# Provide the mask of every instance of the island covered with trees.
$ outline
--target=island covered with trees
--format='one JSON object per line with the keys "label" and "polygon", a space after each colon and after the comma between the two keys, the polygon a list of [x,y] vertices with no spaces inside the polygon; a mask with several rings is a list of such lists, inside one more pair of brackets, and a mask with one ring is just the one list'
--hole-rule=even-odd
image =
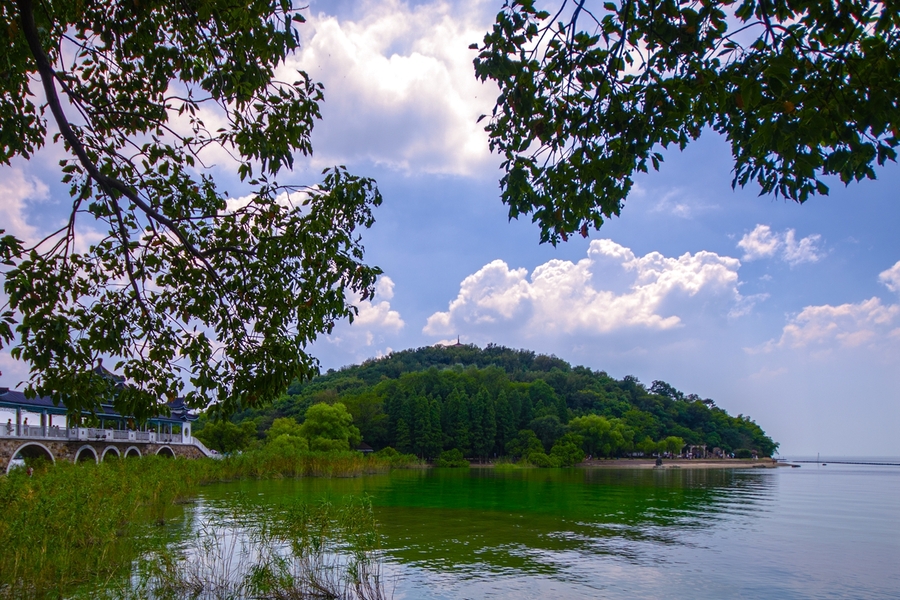
{"label": "island covered with trees", "polygon": [[[753,421],[744,415],[732,416],[709,399],[683,393],[664,381],[653,381],[648,387],[630,375],[618,380],[604,372],[570,364],[560,358],[497,346],[458,345],[407,350],[324,374],[309,381],[290,385],[288,392],[267,408],[253,408],[235,413],[228,421],[213,421],[202,415],[197,436],[219,451],[230,452],[264,443],[296,444],[312,450],[335,439],[345,446],[361,442],[377,451],[410,454],[442,464],[462,462],[463,457],[481,461],[503,457],[527,461],[537,466],[566,466],[588,457],[619,457],[681,452],[688,445],[718,448],[725,454],[771,456],[779,446]],[[304,437],[304,431],[316,429],[317,435]]]}

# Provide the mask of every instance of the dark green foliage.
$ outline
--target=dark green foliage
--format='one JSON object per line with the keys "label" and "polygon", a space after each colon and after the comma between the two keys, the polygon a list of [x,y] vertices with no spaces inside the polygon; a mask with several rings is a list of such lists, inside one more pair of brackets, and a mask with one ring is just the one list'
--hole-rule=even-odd
{"label": "dark green foliage", "polygon": [[[273,413],[303,415],[312,398],[340,399],[365,416],[372,438],[363,435],[363,441],[377,449],[388,446],[432,460],[444,450],[458,449],[466,457],[482,459],[505,455],[524,459],[537,450],[550,458],[556,441],[579,439],[578,449],[595,457],[614,457],[640,453],[650,454],[674,448],[677,442],[665,438],[680,438],[679,444],[704,444],[730,451],[736,448],[754,448],[762,455],[771,455],[778,447],[753,421],[741,415],[733,418],[713,403],[655,383],[651,388],[666,394],[652,393],[633,376],[617,381],[603,372],[571,366],[557,358],[495,346],[480,349],[471,346],[409,350],[330,373],[294,387],[296,395],[277,401]],[[266,411],[247,411],[247,419],[265,420]],[[564,408],[568,424],[560,418]]]}
{"label": "dark green foliage", "polygon": [[434,463],[435,467],[451,468],[468,467],[469,463],[464,457],[460,449],[453,449],[442,452],[439,457]]}
{"label": "dark green foliage", "polygon": [[543,452],[544,450],[540,440],[532,430],[526,429],[522,429],[506,446],[506,451],[509,456],[513,458],[527,458],[532,452]]}
{"label": "dark green foliage", "polygon": [[[187,401],[197,408],[212,402],[227,414],[272,402],[294,379],[305,379],[317,373],[317,362],[305,349],[339,320],[356,316],[351,296],[368,297],[381,270],[365,265],[359,231],[370,226],[381,196],[372,180],[351,175],[343,168],[328,169],[314,186],[287,181],[295,156],[310,155],[313,124],[320,116],[323,87],[298,71],[285,82],[274,78],[299,47],[300,9],[286,1],[169,2],[161,0],[16,1],[0,3],[0,165],[26,159],[57,137],[60,175],[72,198],[70,215],[63,227],[33,247],[0,231],[0,272],[6,297],[0,302],[0,346],[31,365],[27,390],[65,403],[73,415],[108,402],[141,420],[166,410],[164,400],[188,390]],[[215,185],[213,165],[204,164],[201,152],[211,149],[230,154],[242,183],[240,203]],[[129,384],[122,389],[91,370],[100,356],[112,357]],[[207,110],[216,115],[220,129],[200,120]],[[82,239],[85,230],[100,232],[100,239]]]}
{"label": "dark green foliage", "polygon": [[900,42],[900,11],[895,2],[793,0],[786,2],[747,0],[631,0],[619,2],[560,0],[551,3],[550,12],[537,9],[533,0],[506,0],[492,30],[485,35],[474,65],[478,78],[495,82],[501,90],[487,128],[492,149],[503,156],[502,196],[512,218],[530,214],[541,229],[541,240],[556,243],[619,215],[636,173],[660,168],[663,147],[683,147],[710,128],[730,140],[734,161],[734,186],[755,181],[762,191],[804,203],[813,194],[828,194],[824,176],[837,175],[844,184],[875,176],[874,166],[895,160],[900,136]]}
{"label": "dark green foliage", "polygon": [[537,436],[546,450],[549,451],[555,441],[565,433],[565,429],[559,419],[556,415],[547,415],[533,420],[529,425],[529,429],[533,431]]}

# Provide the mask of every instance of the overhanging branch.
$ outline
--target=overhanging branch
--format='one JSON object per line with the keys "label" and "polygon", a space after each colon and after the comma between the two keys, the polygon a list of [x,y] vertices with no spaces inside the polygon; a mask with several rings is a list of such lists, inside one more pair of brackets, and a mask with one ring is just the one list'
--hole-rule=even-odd
{"label": "overhanging branch", "polygon": [[23,34],[27,41],[39,73],[49,106],[62,135],[88,174],[109,196],[114,203],[116,191],[127,198],[151,219],[164,226],[172,232],[191,256],[200,261],[214,279],[218,280],[218,274],[201,251],[194,246],[174,221],[155,210],[122,181],[102,174],[88,155],[86,149],[72,128],[62,108],[55,85],[56,73],[41,45],[40,37],[34,19],[32,0],[17,0],[19,9]]}

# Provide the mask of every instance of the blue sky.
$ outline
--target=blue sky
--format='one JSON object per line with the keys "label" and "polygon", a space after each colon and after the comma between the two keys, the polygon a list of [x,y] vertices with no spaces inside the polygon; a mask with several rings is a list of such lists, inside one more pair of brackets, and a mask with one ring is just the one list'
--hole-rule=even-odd
{"label": "blue sky", "polygon": [[[489,28],[499,3],[468,0],[459,2],[312,2],[303,30],[304,46],[289,67],[303,69],[325,84],[324,118],[314,133],[315,155],[296,172],[297,181],[310,183],[323,166],[345,163],[352,172],[377,178],[385,200],[364,240],[368,261],[385,270],[374,301],[360,303],[360,317],[354,325],[343,324],[312,348],[326,369],[395,351],[457,338],[482,346],[490,342],[552,354],[617,376],[634,375],[647,384],[661,378],[682,391],[712,398],[731,413],[750,415],[791,454],[898,455],[894,442],[900,426],[897,367],[900,348],[900,240],[897,235],[899,166],[892,164],[878,172],[879,180],[845,187],[834,181],[830,197],[813,198],[804,206],[758,195],[754,187],[732,191],[730,148],[710,131],[684,152],[670,151],[660,172],[641,176],[621,215],[590,236],[553,247],[538,244],[538,228],[526,219],[510,222],[499,198],[499,159],[488,152],[487,138],[475,119],[491,109],[497,90],[474,80],[469,47]],[[25,234],[44,232],[65,214],[67,202],[50,148],[45,159],[0,168],[0,226]],[[228,161],[222,160],[215,176],[234,196],[243,193]],[[23,379],[26,370],[1,351],[0,362],[6,384]]]}

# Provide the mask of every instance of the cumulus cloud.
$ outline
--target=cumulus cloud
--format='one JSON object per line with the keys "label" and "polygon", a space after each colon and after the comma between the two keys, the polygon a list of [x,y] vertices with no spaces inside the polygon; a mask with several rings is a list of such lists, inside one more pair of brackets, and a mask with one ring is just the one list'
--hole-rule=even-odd
{"label": "cumulus cloud", "polygon": [[879,274],[879,280],[889,289],[894,292],[900,293],[900,260],[891,267],[891,268],[884,271]]}
{"label": "cumulus cloud", "polygon": [[[779,349],[815,348],[827,351],[833,348],[883,347],[884,343],[894,343],[900,340],[900,304],[885,304],[878,296],[860,302],[837,305],[818,305],[808,306],[791,318],[783,328],[781,336],[758,347],[745,349],[750,353],[769,352]],[[878,279],[892,291],[900,293],[900,260],[890,268],[880,273]]]}
{"label": "cumulus cloud", "polygon": [[369,331],[379,330],[380,331],[397,332],[403,328],[405,324],[398,311],[392,310],[388,300],[393,298],[394,283],[389,276],[382,275],[376,283],[375,294],[372,300],[362,300],[358,298],[352,303],[358,308],[358,313],[351,326]]}
{"label": "cumulus cloud", "polygon": [[804,263],[816,262],[825,256],[817,245],[821,237],[818,233],[803,238],[797,241],[795,229],[789,229],[781,233],[773,232],[770,226],[757,224],[753,231],[743,236],[737,245],[744,253],[741,259],[749,261],[777,257],[786,262],[792,267]]}
{"label": "cumulus cloud", "polygon": [[807,306],[784,326],[780,340],[768,342],[761,350],[769,351],[779,348],[793,348],[833,346],[853,348],[883,340],[896,339],[900,333],[900,304],[885,305],[877,296],[858,303],[848,303],[836,306],[829,305]]}
{"label": "cumulus cloud", "polygon": [[468,0],[460,3],[436,2],[415,6],[395,0],[362,4],[353,21],[322,14],[312,15],[301,29],[304,41],[302,50],[283,67],[282,79],[301,69],[324,84],[323,120],[315,129],[316,162],[327,165],[354,160],[368,160],[399,169],[465,175],[492,163],[483,126],[476,123],[479,116],[490,111],[497,90],[476,80],[471,69],[474,52],[467,47],[481,39],[491,23],[491,15],[484,0]]}
{"label": "cumulus cloud", "polygon": [[743,260],[753,260],[771,257],[775,255],[781,243],[777,236],[772,233],[770,226],[758,224],[750,234],[745,234],[736,245],[744,251]]}
{"label": "cumulus cloud", "polygon": [[631,250],[608,239],[591,242],[586,258],[576,263],[554,259],[535,268],[530,275],[525,268],[512,269],[502,260],[493,261],[462,281],[458,296],[450,303],[447,311],[437,312],[429,317],[422,332],[431,335],[442,335],[488,328],[497,324],[518,324],[525,335],[580,334],[602,334],[623,329],[665,330],[680,326],[682,319],[676,312],[701,296],[723,296],[734,302],[741,299],[737,289],[740,261],[705,251],[669,258],[657,252],[637,257]]}

